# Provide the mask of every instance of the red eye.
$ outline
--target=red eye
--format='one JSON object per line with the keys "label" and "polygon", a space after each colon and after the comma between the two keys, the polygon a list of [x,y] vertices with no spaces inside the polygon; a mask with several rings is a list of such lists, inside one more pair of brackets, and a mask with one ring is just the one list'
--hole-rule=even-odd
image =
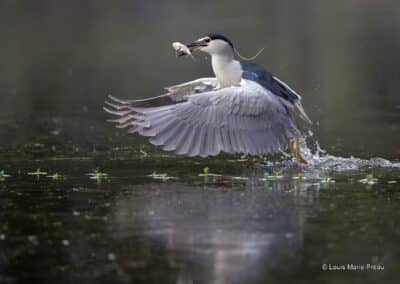
{"label": "red eye", "polygon": [[210,38],[206,38],[204,41],[207,43],[208,43],[212,40]]}

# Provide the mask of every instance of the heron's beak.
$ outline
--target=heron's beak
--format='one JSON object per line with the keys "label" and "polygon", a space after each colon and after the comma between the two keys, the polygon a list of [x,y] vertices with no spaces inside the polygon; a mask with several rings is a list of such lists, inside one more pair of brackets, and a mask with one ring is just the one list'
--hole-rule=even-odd
{"label": "heron's beak", "polygon": [[201,39],[199,40],[197,40],[189,44],[185,45],[185,48],[189,49],[187,50],[181,50],[183,49],[177,50],[177,56],[184,56],[190,54],[190,56],[192,52],[197,51],[201,48],[209,45],[205,41]]}
{"label": "heron's beak", "polygon": [[198,50],[199,48],[207,46],[207,43],[201,40],[196,40],[198,41],[195,41],[187,45],[187,46],[190,50],[192,52]]}

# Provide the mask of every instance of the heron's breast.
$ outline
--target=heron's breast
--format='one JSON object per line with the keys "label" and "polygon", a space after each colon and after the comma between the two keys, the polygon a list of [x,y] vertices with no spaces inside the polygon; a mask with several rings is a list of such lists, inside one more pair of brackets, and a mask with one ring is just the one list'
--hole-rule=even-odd
{"label": "heron's breast", "polygon": [[216,58],[212,58],[212,67],[215,75],[221,87],[227,87],[239,84],[242,78],[242,69],[239,62],[234,60],[228,61]]}

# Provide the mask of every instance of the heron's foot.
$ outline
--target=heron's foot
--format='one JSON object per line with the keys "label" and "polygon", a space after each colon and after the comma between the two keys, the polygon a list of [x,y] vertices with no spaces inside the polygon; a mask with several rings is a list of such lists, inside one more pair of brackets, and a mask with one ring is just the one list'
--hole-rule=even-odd
{"label": "heron's foot", "polygon": [[294,157],[298,160],[299,163],[304,164],[308,164],[307,160],[305,159],[301,153],[300,148],[299,138],[295,138],[291,140],[289,144],[289,148],[292,155]]}

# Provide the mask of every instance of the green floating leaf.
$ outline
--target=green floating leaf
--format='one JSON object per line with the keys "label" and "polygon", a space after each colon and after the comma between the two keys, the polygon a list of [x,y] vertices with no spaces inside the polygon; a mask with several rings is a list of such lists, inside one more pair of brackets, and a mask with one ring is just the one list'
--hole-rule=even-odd
{"label": "green floating leaf", "polygon": [[359,180],[360,183],[372,185],[378,183],[378,179],[373,176],[373,174],[367,174],[365,177],[365,178]]}
{"label": "green floating leaf", "polygon": [[203,168],[203,172],[202,174],[198,174],[198,176],[203,177],[219,177],[222,175],[218,174],[210,173],[210,171],[209,167],[205,167]]}

